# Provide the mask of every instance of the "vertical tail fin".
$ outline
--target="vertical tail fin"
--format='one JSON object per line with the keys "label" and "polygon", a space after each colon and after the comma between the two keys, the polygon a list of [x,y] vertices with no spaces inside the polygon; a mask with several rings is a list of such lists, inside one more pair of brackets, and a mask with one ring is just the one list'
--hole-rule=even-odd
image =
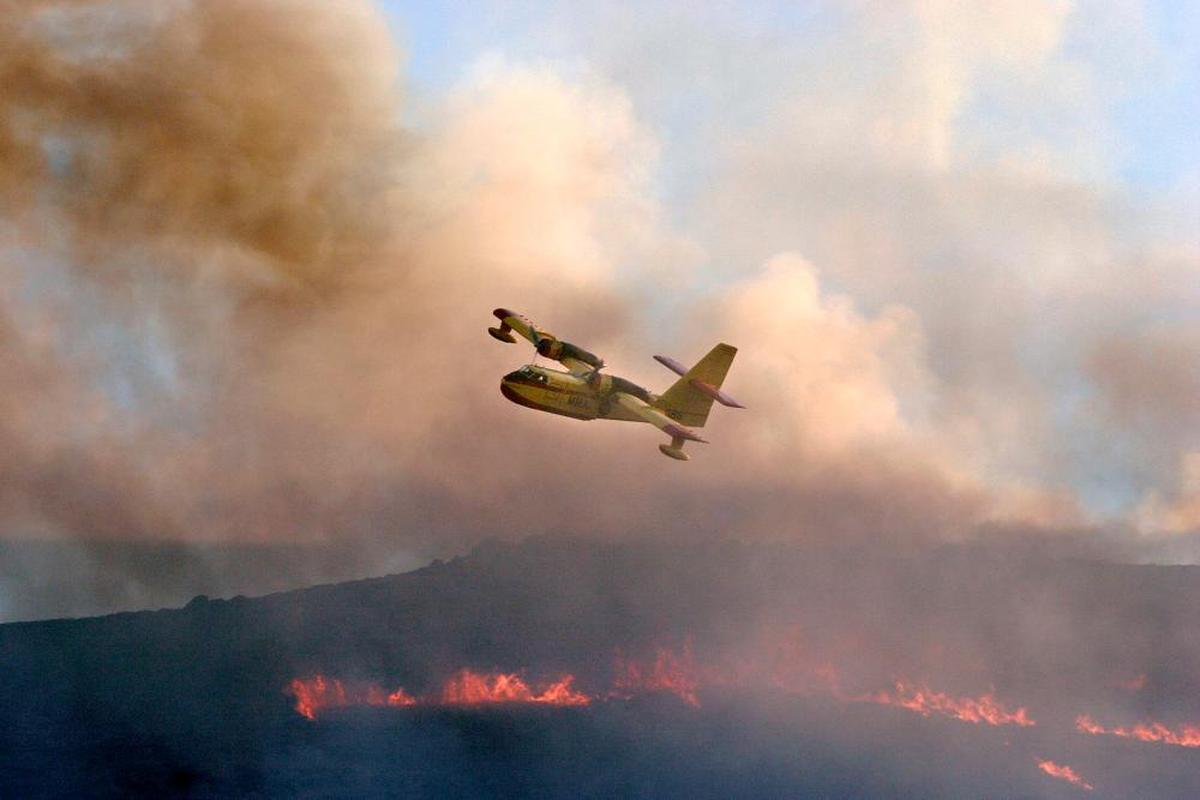
{"label": "vertical tail fin", "polygon": [[736,401],[719,391],[738,349],[728,344],[722,343],[716,346],[657,399],[654,405],[666,412],[669,417],[688,427],[704,427],[714,400],[733,407],[742,407]]}

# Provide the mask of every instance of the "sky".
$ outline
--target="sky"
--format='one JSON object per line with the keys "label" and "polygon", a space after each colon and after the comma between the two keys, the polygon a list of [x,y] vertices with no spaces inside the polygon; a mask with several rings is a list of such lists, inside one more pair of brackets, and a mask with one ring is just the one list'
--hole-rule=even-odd
{"label": "sky", "polygon": [[[564,4],[394,2],[42,0],[14,5],[0,22],[3,128],[0,132],[0,353],[7,389],[0,401],[0,538],[63,544],[84,564],[101,543],[341,547],[355,569],[459,552],[482,538],[548,533],[917,542],[1015,538],[1094,543],[1124,559],[1196,562],[1200,513],[1200,55],[1196,4],[1180,2],[899,2]],[[741,348],[725,388],[750,408],[715,412],[688,465],[662,459],[649,428],[556,419],[510,405],[497,392],[499,377],[532,356],[486,337],[492,307],[509,306],[606,359],[611,371],[660,392],[672,377],[649,358],[660,352],[691,363],[720,340]]]}
{"label": "sky", "polygon": [[[436,96],[481,65],[498,62],[538,65],[568,75],[586,74],[616,84],[632,104],[636,117],[659,142],[652,188],[669,218],[704,247],[721,240],[697,219],[705,188],[720,180],[721,159],[713,157],[712,140],[730,141],[786,113],[789,92],[805,92],[792,70],[827,47],[837,56],[853,55],[872,14],[887,18],[870,34],[891,45],[914,47],[917,58],[946,59],[943,75],[931,66],[921,90],[942,92],[936,81],[958,81],[944,132],[922,132],[945,150],[937,155],[949,172],[965,172],[991,162],[1028,158],[1025,169],[1049,170],[1046,179],[1094,192],[1115,205],[1131,204],[1129,237],[1164,238],[1192,247],[1199,218],[1200,152],[1194,133],[1200,129],[1200,48],[1189,34],[1200,22],[1196,5],[1181,2],[1015,4],[1009,13],[981,6],[931,3],[891,4],[868,3],[712,4],[685,11],[673,4],[649,4],[632,13],[618,5],[591,6],[587,12],[553,3],[498,3],[465,7],[385,1],[382,6],[406,47],[412,92]],[[1137,466],[1108,460],[1099,471],[1088,454],[1063,477],[1090,512],[1127,515],[1146,490]],[[1059,381],[1051,412],[1058,427],[1070,427],[1076,406],[1092,393],[1086,376],[1061,376],[1063,355],[1053,353],[1052,333],[1035,329],[1023,355],[1024,366],[1044,382]],[[1145,308],[1144,316],[1195,320],[1200,312],[1194,290],[1173,308]],[[996,15],[1001,26],[991,51],[976,55],[966,53]],[[719,284],[738,268],[704,263],[691,280]],[[1036,98],[1040,84],[1057,93],[1046,103]],[[914,43],[909,25],[927,23]],[[888,299],[859,297],[858,302],[874,306]]]}
{"label": "sky", "polygon": [[[682,12],[664,3],[650,4],[618,26],[598,28],[570,25],[570,12],[560,3],[500,3],[464,5],[380,0],[379,4],[405,49],[405,71],[416,90],[431,93],[446,91],[478,60],[499,55],[525,61],[552,62],[561,68],[578,68],[581,63],[610,75],[622,72],[605,51],[632,41],[638,47],[638,27],[661,25],[673,15],[690,17],[697,25],[720,30],[729,41],[739,39],[750,48],[737,52],[749,68],[762,65],[766,48],[812,46],[829,31],[840,11],[854,4],[814,3],[709,4]],[[1092,64],[1113,84],[1112,103],[1105,111],[1120,140],[1113,179],[1128,191],[1147,194],[1165,191],[1194,191],[1200,160],[1194,141],[1200,114],[1195,88],[1200,69],[1200,51],[1191,33],[1200,23],[1200,8],[1180,0],[1156,0],[1142,3],[1063,2],[1045,5],[1069,16],[1072,29],[1061,49]],[[639,116],[658,129],[669,128],[673,141],[690,135],[685,125],[670,126],[670,114],[658,104],[638,104]],[[682,37],[666,44],[672,54],[702,58],[706,55],[695,39]],[[1091,23],[1119,23],[1133,23],[1129,31],[1100,30],[1107,43],[1087,40]],[[637,98],[656,78],[644,77],[623,87]],[[704,89],[685,84],[675,86],[683,98],[691,98]],[[980,124],[988,124],[986,99],[974,109]],[[722,91],[733,91],[740,76],[725,74],[727,84]],[[662,50],[641,53],[646,59],[661,58]]]}

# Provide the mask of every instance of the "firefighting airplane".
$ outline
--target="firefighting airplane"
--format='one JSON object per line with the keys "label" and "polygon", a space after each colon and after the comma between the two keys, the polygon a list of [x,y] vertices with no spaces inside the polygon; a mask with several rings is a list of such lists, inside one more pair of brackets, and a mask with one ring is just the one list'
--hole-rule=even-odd
{"label": "firefighting airplane", "polygon": [[501,393],[512,402],[538,410],[583,420],[608,419],[651,423],[671,437],[670,444],[659,444],[660,452],[674,459],[684,461],[690,458],[682,449],[686,441],[707,442],[688,427],[703,427],[714,401],[729,407],[745,408],[719,389],[738,350],[729,344],[718,344],[690,370],[667,356],[655,355],[655,359],[681,377],[663,394],[655,395],[623,378],[599,373],[605,365],[602,359],[537,327],[523,316],[502,307],[492,312],[500,321],[500,327],[488,327],[489,334],[501,342],[516,343],[511,332],[515,331],[533,344],[537,353],[566,366],[568,372],[529,364],[504,376],[501,383]]}

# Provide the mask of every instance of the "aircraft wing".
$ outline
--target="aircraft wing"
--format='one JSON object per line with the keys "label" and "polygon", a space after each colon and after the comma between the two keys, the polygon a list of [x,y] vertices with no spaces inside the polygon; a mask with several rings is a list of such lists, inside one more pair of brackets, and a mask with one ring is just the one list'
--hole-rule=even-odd
{"label": "aircraft wing", "polygon": [[509,343],[515,343],[510,331],[514,331],[531,342],[539,354],[563,364],[573,374],[580,377],[587,377],[604,366],[604,361],[593,354],[577,346],[559,339],[548,331],[539,328],[532,322],[522,315],[504,308],[496,308],[493,313],[500,321],[500,328],[488,328],[489,333],[496,339]]}
{"label": "aircraft wing", "polygon": [[569,357],[562,357],[558,359],[563,365],[567,367],[570,373],[578,377],[586,377],[592,374],[597,368],[575,358]]}
{"label": "aircraft wing", "polygon": [[654,425],[674,439],[687,440],[706,443],[708,442],[691,430],[679,424],[660,411],[650,406],[638,398],[623,392],[615,392],[615,401],[627,410]]}
{"label": "aircraft wing", "polygon": [[489,328],[489,332],[496,338],[509,343],[514,342],[509,331],[515,331],[524,338],[531,342],[536,348],[542,340],[555,341],[556,337],[548,331],[538,329],[532,321],[520,314],[504,308],[497,308],[492,313],[500,320],[501,324],[499,328]]}

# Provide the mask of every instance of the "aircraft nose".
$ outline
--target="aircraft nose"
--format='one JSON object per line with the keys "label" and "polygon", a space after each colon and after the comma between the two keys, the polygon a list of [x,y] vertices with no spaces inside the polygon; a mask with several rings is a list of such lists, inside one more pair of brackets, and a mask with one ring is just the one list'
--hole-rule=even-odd
{"label": "aircraft nose", "polygon": [[507,399],[515,403],[522,404],[522,400],[520,394],[514,389],[512,384],[506,379],[502,379],[500,387],[501,394]]}

